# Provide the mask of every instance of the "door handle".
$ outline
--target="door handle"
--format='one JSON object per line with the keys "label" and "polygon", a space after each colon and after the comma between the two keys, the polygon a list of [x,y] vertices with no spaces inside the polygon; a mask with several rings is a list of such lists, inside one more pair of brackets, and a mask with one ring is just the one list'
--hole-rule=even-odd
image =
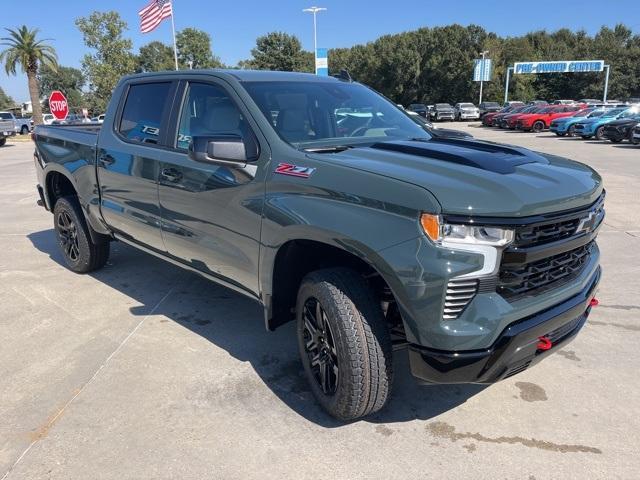
{"label": "door handle", "polygon": [[100,156],[99,160],[102,165],[106,167],[107,166],[113,165],[116,161],[114,157],[108,154],[107,154]]}
{"label": "door handle", "polygon": [[171,182],[177,182],[181,180],[183,176],[181,172],[173,168],[165,168],[167,169],[162,169],[161,174],[162,177]]}

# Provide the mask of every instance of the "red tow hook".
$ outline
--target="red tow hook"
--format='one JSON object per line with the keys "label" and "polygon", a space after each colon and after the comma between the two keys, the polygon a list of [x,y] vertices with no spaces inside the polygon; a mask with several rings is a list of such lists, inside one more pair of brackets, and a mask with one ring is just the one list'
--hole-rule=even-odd
{"label": "red tow hook", "polygon": [[589,306],[591,307],[595,307],[599,305],[599,300],[597,298],[593,297],[590,301]]}
{"label": "red tow hook", "polygon": [[537,350],[541,351],[545,351],[551,349],[553,345],[550,339],[546,336],[542,336],[538,338],[539,341],[537,345]]}

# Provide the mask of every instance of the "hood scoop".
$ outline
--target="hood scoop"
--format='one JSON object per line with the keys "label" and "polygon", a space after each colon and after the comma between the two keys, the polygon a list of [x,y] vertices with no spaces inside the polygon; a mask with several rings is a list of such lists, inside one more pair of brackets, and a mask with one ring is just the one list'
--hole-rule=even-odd
{"label": "hood scoop", "polygon": [[532,163],[549,163],[545,158],[532,152],[524,152],[518,149],[492,143],[469,140],[446,139],[440,138],[433,138],[427,142],[417,141],[400,141],[374,143],[371,148],[399,153],[448,162],[502,174],[514,173],[517,166]]}

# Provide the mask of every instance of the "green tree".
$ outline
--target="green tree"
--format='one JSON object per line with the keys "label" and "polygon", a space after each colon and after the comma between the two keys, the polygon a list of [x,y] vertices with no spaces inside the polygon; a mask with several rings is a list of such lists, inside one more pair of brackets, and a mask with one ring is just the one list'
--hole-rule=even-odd
{"label": "green tree", "polygon": [[0,53],[0,62],[5,62],[5,70],[8,75],[15,75],[19,64],[22,70],[27,75],[30,97],[32,104],[34,125],[42,124],[42,111],[40,101],[37,74],[41,66],[48,66],[55,69],[57,65],[57,58],[54,48],[45,43],[46,39],[37,40],[39,29],[29,29],[24,25],[17,29],[6,29],[9,33],[9,37],[1,38],[0,45],[8,47]]}
{"label": "green tree", "polygon": [[258,37],[256,41],[256,47],[251,50],[252,58],[244,61],[240,63],[241,68],[257,69],[262,70],[313,72],[313,55],[303,51],[301,44],[297,37],[281,32],[272,32],[262,36]]}
{"label": "green tree", "polygon": [[140,72],[154,72],[175,69],[174,53],[172,48],[162,42],[154,41],[140,47],[137,59],[138,65],[137,70]]}
{"label": "green tree", "polygon": [[60,66],[55,70],[45,65],[40,71],[38,75],[40,93],[40,97],[44,99],[44,107],[48,109],[48,97],[53,90],[60,90],[66,95],[70,109],[77,109],[83,107],[82,88],[85,84],[85,79],[82,72],[76,68]]}
{"label": "green tree", "polygon": [[5,110],[11,108],[15,106],[15,102],[14,101],[10,96],[6,94],[4,90],[0,86],[0,110]]}
{"label": "green tree", "polygon": [[218,57],[214,56],[212,52],[211,42],[211,38],[209,34],[203,31],[192,28],[186,28],[176,34],[176,41],[179,64],[180,68],[191,68],[196,69],[215,68],[219,68],[223,66]]}
{"label": "green tree", "polygon": [[82,62],[82,69],[88,81],[89,93],[86,97],[90,109],[95,113],[104,112],[114,89],[120,78],[124,75],[134,73],[136,69],[136,59],[132,52],[132,40],[123,38],[123,33],[127,28],[127,24],[116,11],[109,12],[94,12],[88,17],[83,17],[76,19],[75,23],[81,32],[86,46],[94,50],[94,53],[84,55]]}

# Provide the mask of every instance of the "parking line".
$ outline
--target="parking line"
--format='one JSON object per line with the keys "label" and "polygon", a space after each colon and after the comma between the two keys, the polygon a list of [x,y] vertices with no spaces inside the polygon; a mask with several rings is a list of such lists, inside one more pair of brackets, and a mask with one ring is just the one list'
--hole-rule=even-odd
{"label": "parking line", "polygon": [[[53,427],[58,419],[75,399],[91,384],[98,375],[108,364],[111,360],[123,347],[129,340],[140,328],[147,319],[154,314],[158,308],[173,292],[176,287],[174,284],[168,291],[158,302],[145,317],[141,319],[138,323],[121,342],[117,347],[106,359],[87,382],[79,389],[75,393],[69,400],[56,414],[47,424],[46,428],[48,429]],[[0,480],[6,480],[10,474],[30,450],[41,438],[35,438],[28,446],[11,466],[7,472],[3,476]]]}

